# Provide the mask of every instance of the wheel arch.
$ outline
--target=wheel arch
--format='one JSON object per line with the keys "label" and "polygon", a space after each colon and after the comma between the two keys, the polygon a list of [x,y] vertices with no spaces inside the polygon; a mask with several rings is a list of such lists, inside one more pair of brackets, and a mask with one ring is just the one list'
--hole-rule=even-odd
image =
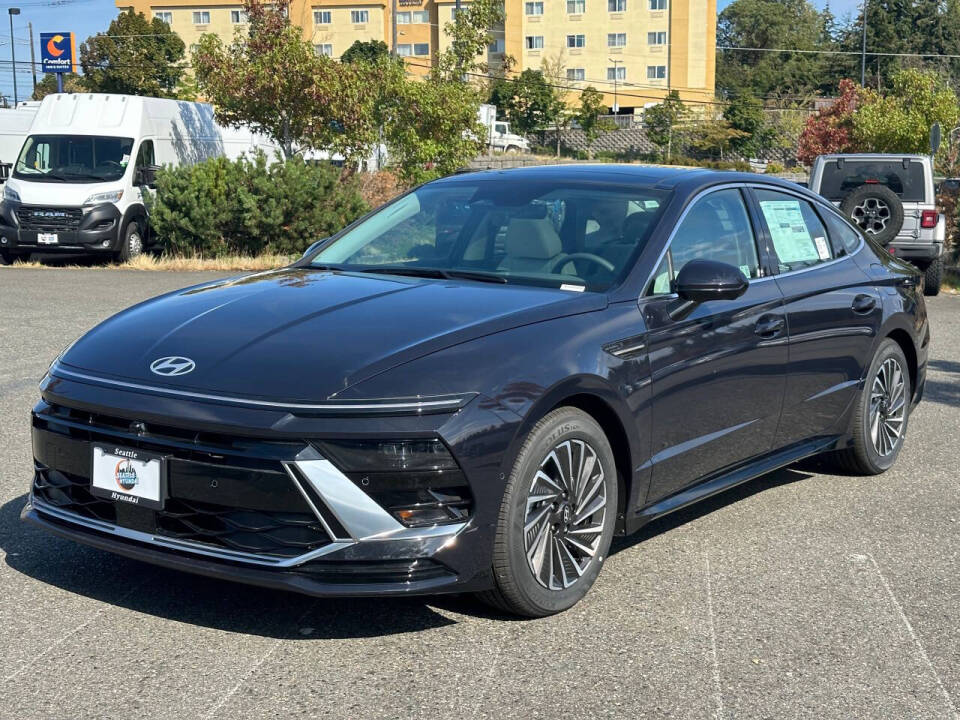
{"label": "wheel arch", "polygon": [[128,226],[131,221],[136,221],[140,222],[140,229],[143,236],[143,242],[145,247],[150,234],[149,227],[149,217],[145,206],[141,203],[133,203],[125,210],[121,219],[119,230],[118,242],[122,242]]}
{"label": "wheel arch", "polygon": [[903,352],[907,362],[910,380],[911,393],[915,395],[917,391],[918,365],[918,361],[917,352],[912,338],[908,332],[902,328],[894,327],[884,337],[894,340],[900,347]]}

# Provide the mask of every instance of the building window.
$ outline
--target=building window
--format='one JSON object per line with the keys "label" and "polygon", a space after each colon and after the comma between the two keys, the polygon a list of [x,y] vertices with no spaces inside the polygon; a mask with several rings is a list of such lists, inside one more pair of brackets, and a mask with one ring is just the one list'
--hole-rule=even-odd
{"label": "building window", "polygon": [[314,46],[315,52],[317,56],[333,57],[333,48],[332,44],[316,44]]}
{"label": "building window", "polygon": [[585,35],[581,34],[576,35],[566,35],[566,46],[569,48],[583,48],[585,45]]}
{"label": "building window", "polygon": [[648,0],[649,4],[649,9],[652,11],[662,11],[667,9],[667,0]]}
{"label": "building window", "polygon": [[331,11],[327,10],[314,10],[313,13],[314,25],[327,25],[331,24]]}
{"label": "building window", "polygon": [[627,0],[608,0],[608,12],[626,12],[626,4]]}
{"label": "building window", "polygon": [[667,40],[667,31],[660,31],[658,32],[648,32],[648,45],[662,45],[666,44]]}
{"label": "building window", "polygon": [[621,48],[626,46],[626,33],[609,33],[607,36],[607,41],[608,47],[614,47]]}
{"label": "building window", "polygon": [[650,80],[666,79],[666,65],[657,65],[655,66],[647,66],[647,79]]}
{"label": "building window", "polygon": [[193,24],[198,25],[206,25],[210,23],[210,11],[193,11],[192,16]]}
{"label": "building window", "polygon": [[623,66],[607,67],[607,81],[624,81],[626,78],[626,68]]}
{"label": "building window", "polygon": [[411,12],[411,19],[412,23],[422,24],[426,24],[430,22],[429,10],[417,10]]}
{"label": "building window", "polygon": [[365,24],[369,22],[369,10],[351,10],[351,22],[354,24]]}
{"label": "building window", "polygon": [[401,12],[397,12],[396,17],[396,21],[398,25],[403,24],[410,24],[411,20],[411,13],[408,11]]}
{"label": "building window", "polygon": [[154,13],[154,18],[158,19],[168,24],[168,25],[172,24],[172,11],[162,11]]}
{"label": "building window", "polygon": [[428,43],[415,43],[413,46],[413,51],[414,55],[419,56],[427,56],[430,54],[429,45]]}
{"label": "building window", "polygon": [[566,8],[568,14],[581,14],[585,13],[585,4],[586,0],[567,0]]}
{"label": "building window", "polygon": [[457,9],[459,8],[454,7],[452,8],[451,9],[451,19],[455,21],[457,16],[458,12],[463,10],[463,8]]}
{"label": "building window", "polygon": [[585,81],[585,68],[568,68],[566,72],[567,80],[574,81]]}
{"label": "building window", "polygon": [[246,10],[231,10],[230,12],[231,24],[245,24],[249,22],[248,16]]}
{"label": "building window", "polygon": [[501,53],[501,54],[505,52],[505,38],[496,38],[488,47],[490,53]]}
{"label": "building window", "polygon": [[525,2],[525,14],[529,16],[532,15],[544,15],[544,2],[540,1],[536,1],[534,2]]}
{"label": "building window", "polygon": [[543,49],[544,45],[544,36],[525,36],[525,43],[526,49],[530,50],[534,50]]}
{"label": "building window", "polygon": [[407,57],[412,55],[412,44],[397,44],[396,49],[397,55],[403,57]]}

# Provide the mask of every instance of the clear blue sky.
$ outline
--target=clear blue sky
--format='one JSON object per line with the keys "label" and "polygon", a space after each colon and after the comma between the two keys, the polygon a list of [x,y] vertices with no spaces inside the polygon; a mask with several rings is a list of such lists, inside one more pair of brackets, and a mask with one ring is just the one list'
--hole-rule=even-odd
{"label": "clear blue sky", "polygon": [[[0,62],[0,86],[0,93],[12,98],[13,84],[10,62],[9,18],[6,11],[10,7],[19,7],[22,13],[14,18],[14,46],[18,61],[29,61],[30,52],[27,22],[33,22],[35,50],[39,62],[39,32],[75,32],[78,44],[92,34],[106,30],[110,22],[117,14],[114,0],[25,0],[18,4],[0,3]],[[32,76],[29,63],[22,66],[18,65],[17,80],[20,99],[28,98],[32,90]],[[841,17],[847,13],[855,14],[861,0],[834,0],[829,4],[835,15]],[[718,0],[718,6],[721,11],[732,0]],[[819,7],[823,7],[825,0],[812,0]]]}

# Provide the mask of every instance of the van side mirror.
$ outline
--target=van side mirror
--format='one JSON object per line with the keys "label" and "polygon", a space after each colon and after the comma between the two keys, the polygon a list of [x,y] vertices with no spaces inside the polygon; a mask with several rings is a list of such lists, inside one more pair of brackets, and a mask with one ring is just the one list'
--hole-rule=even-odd
{"label": "van side mirror", "polygon": [[135,168],[134,183],[137,186],[146,186],[150,188],[155,187],[156,177],[156,173],[159,168],[157,165],[148,165]]}
{"label": "van side mirror", "polygon": [[732,300],[741,296],[748,289],[748,281],[737,267],[726,263],[703,259],[690,261],[682,267],[675,280],[675,289],[680,301],[669,313],[672,319],[677,320],[687,316],[696,306],[704,302],[720,300]]}

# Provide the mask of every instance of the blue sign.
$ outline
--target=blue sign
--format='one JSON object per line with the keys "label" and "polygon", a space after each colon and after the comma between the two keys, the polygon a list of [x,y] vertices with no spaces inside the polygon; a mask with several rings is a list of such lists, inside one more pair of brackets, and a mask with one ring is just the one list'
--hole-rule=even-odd
{"label": "blue sign", "polygon": [[76,50],[74,34],[70,31],[60,33],[40,33],[40,39],[42,72],[47,73],[64,73],[76,71]]}

